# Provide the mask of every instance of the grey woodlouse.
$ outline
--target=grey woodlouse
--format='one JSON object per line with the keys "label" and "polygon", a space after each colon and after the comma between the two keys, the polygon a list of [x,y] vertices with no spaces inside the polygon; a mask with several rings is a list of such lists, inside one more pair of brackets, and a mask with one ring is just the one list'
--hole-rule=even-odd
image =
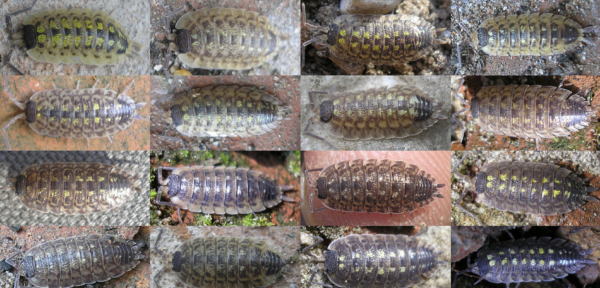
{"label": "grey woodlouse", "polygon": [[[584,182],[569,170],[549,163],[533,162],[503,161],[505,162],[494,162],[484,165],[480,170],[475,179],[470,179],[465,176],[453,171],[453,173],[464,181],[470,186],[474,186],[480,202],[485,205],[503,211],[509,211],[515,213],[521,213],[547,215],[552,215],[568,213],[579,208],[588,201],[600,202],[599,198],[587,194],[597,191],[598,187],[586,187]],[[460,205],[468,190],[466,188],[455,205],[461,210],[477,220],[481,224],[477,217]]]}
{"label": "grey woodlouse", "polygon": [[[39,12],[30,15],[23,21],[20,32],[13,35],[16,40],[23,42],[28,55],[33,59],[40,62],[59,63],[83,63],[89,65],[113,65],[125,58],[137,54],[142,49],[142,44],[130,40],[127,34],[119,22],[104,12],[87,9],[59,9]],[[29,11],[32,7],[7,15],[7,22],[10,27],[10,17],[23,12]]]}
{"label": "grey woodlouse", "polygon": [[12,118],[8,124],[3,127],[2,132],[6,142],[7,150],[11,150],[6,130],[19,119],[24,119],[34,132],[38,134],[51,137],[86,138],[89,146],[89,139],[107,137],[111,143],[110,135],[126,129],[137,119],[145,119],[137,114],[136,109],[143,107],[146,103],[135,103],[126,93],[134,82],[133,80],[121,94],[113,90],[108,90],[108,86],[104,88],[95,88],[98,82],[91,88],[79,89],[79,81],[76,89],[52,89],[35,92],[26,103],[19,102],[15,96],[8,89],[8,77],[5,77],[4,85],[6,94],[11,98],[12,102],[25,112]]}
{"label": "grey woodlouse", "polygon": [[[313,198],[313,193],[310,194],[309,202],[311,213],[324,209],[343,211],[386,213],[409,213],[434,201],[434,197],[444,198],[436,189],[446,186],[442,184],[436,184],[436,180],[414,165],[399,161],[371,159],[358,159],[350,161],[345,161],[330,165],[324,168],[305,170],[305,176],[310,187],[316,188],[316,194],[325,207],[314,211],[312,206]],[[316,181],[316,185],[309,180],[309,172],[320,171],[319,177]]]}
{"label": "grey woodlouse", "polygon": [[[478,125],[483,130],[492,132],[497,135],[505,135],[509,137],[532,138],[536,139],[536,150],[539,146],[539,140],[544,138],[569,137],[572,132],[576,132],[589,125],[591,121],[594,121],[597,117],[589,102],[579,95],[562,88],[562,83],[558,87],[554,86],[528,85],[500,85],[483,87],[470,102],[470,112]],[[465,126],[454,117],[468,110],[466,108],[454,114],[453,118],[463,130],[461,134],[466,130]],[[466,101],[453,94],[466,105]]]}
{"label": "grey woodlouse", "polygon": [[57,215],[66,214],[85,214],[102,212],[118,207],[130,199],[136,188],[133,186],[134,180],[123,170],[110,165],[106,165],[98,163],[46,163],[30,166],[24,170],[17,176],[15,186],[20,201],[29,208],[45,213],[49,212]]}
{"label": "grey woodlouse", "polygon": [[321,123],[327,130],[330,136],[347,140],[359,140],[403,138],[419,134],[436,123],[440,119],[448,119],[442,113],[443,102],[438,101],[416,86],[408,85],[396,85],[391,87],[374,88],[367,90],[328,94],[317,108],[315,94],[327,94],[326,92],[312,91],[308,93],[311,105],[311,109],[315,115],[305,128],[303,133],[321,140],[333,147],[326,139],[308,131],[311,123]]}
{"label": "grey woodlouse", "polygon": [[291,112],[291,107],[285,106],[274,96],[253,86],[246,86],[225,85],[221,86],[211,86],[195,89],[177,96],[171,103],[170,111],[173,124],[178,132],[186,136],[209,137],[246,137],[268,133],[281,126],[283,120],[289,120],[288,116]]}
{"label": "grey woodlouse", "polygon": [[436,39],[436,32],[443,32],[445,28],[436,30],[433,25],[416,16],[410,15],[342,15],[336,18],[326,27],[317,26],[307,23],[305,9],[303,3],[302,20],[301,26],[307,30],[304,34],[309,34],[309,31],[316,31],[316,36],[310,37],[311,39],[302,43],[302,60],[304,65],[304,48],[312,43],[318,50],[328,50],[329,58],[349,74],[361,74],[364,69],[364,64],[379,65],[394,65],[417,60],[427,55],[433,48],[434,44],[442,44],[446,42]]}
{"label": "grey woodlouse", "polygon": [[36,287],[70,287],[107,281],[120,276],[134,268],[144,257],[139,250],[144,246],[144,242],[128,241],[113,235],[92,234],[94,235],[69,237],[45,242],[30,249],[24,253],[21,251],[6,259],[6,262],[19,270],[15,277],[15,287],[19,287],[17,283],[22,272],[30,283]]}
{"label": "grey woodlouse", "polygon": [[477,251],[475,262],[471,262],[472,253],[468,259],[468,269],[459,272],[459,274],[470,272],[482,276],[475,284],[485,280],[494,283],[504,283],[508,287],[510,283],[553,281],[577,272],[588,264],[597,264],[594,260],[587,258],[595,249],[584,250],[577,244],[559,238],[543,237],[533,237],[499,242],[491,244],[487,243]]}
{"label": "grey woodlouse", "polygon": [[[247,168],[203,166],[192,166],[188,167],[158,167],[158,181],[161,186],[158,191],[156,204],[172,206],[177,208],[179,218],[181,222],[180,209],[185,209],[193,212],[222,215],[226,214],[233,215],[260,212],[272,207],[284,201],[295,202],[292,198],[283,195],[284,191],[292,190],[294,187],[290,185],[280,185],[270,180],[261,172]],[[170,197],[171,203],[160,201],[160,197],[164,192]],[[167,179],[163,179],[162,170],[170,170],[171,172]]]}
{"label": "grey woodlouse", "polygon": [[[437,258],[442,252],[438,252],[429,244],[421,242],[417,238],[404,235],[375,235],[351,235],[334,240],[323,253],[325,259],[319,259],[306,251],[322,242],[321,238],[314,236],[318,242],[303,249],[303,252],[308,254],[319,262],[324,262],[326,275],[336,287],[408,287],[424,282],[425,278],[430,278],[437,270],[440,263]],[[322,283],[311,282],[318,269],[316,265],[309,282],[326,287],[333,287]]]}

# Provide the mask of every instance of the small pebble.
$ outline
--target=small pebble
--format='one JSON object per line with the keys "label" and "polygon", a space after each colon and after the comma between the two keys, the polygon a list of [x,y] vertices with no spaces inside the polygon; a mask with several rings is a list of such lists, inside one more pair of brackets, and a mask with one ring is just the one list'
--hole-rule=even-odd
{"label": "small pebble", "polygon": [[162,65],[157,65],[155,66],[154,67],[155,72],[156,71],[160,71],[162,69]]}

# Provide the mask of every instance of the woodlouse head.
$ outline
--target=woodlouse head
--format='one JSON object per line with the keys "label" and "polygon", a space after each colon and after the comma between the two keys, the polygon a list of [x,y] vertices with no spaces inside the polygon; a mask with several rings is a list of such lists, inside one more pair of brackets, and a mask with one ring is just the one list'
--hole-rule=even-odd
{"label": "woodlouse head", "polygon": [[167,178],[169,179],[168,188],[168,193],[169,197],[172,197],[177,195],[178,193],[179,195],[180,183],[180,177],[177,175],[172,174]]}
{"label": "woodlouse head", "polygon": [[317,179],[317,190],[318,194],[317,195],[319,199],[326,199],[327,197],[327,180],[325,177],[321,177]]}
{"label": "woodlouse head", "polygon": [[25,193],[26,187],[26,177],[23,175],[19,175],[16,179],[16,194],[19,196],[23,195]]}
{"label": "woodlouse head", "polygon": [[183,117],[184,113],[183,113],[181,105],[175,105],[170,107],[171,115],[171,117],[173,121],[173,125],[175,126],[179,126],[183,124]]}
{"label": "woodlouse head", "polygon": [[336,273],[338,269],[338,256],[336,252],[334,251],[328,250],[323,251],[325,258],[325,271],[327,274]]}
{"label": "woodlouse head", "polygon": [[22,263],[23,269],[26,274],[26,278],[30,278],[35,276],[35,264],[34,260],[32,256],[26,256],[25,258],[24,256]]}
{"label": "woodlouse head", "polygon": [[35,123],[36,121],[36,115],[37,103],[34,101],[27,101],[26,104],[25,115],[26,113],[26,122],[29,123]]}
{"label": "woodlouse head", "polygon": [[479,114],[479,105],[480,101],[479,98],[473,98],[471,101],[470,107],[471,109],[471,114],[474,118],[478,118]]}
{"label": "woodlouse head", "polygon": [[36,28],[32,25],[23,25],[22,30],[23,35],[23,39],[25,46],[26,50],[30,50],[35,48],[38,44],[37,37],[37,33]]}
{"label": "woodlouse head", "polygon": [[173,266],[173,271],[178,272],[182,271],[181,270],[182,262],[182,253],[179,251],[178,251],[173,254],[172,264]]}
{"label": "woodlouse head", "polygon": [[339,25],[335,23],[331,23],[329,27],[329,31],[327,33],[327,43],[330,45],[334,46],[336,43],[339,32]]}
{"label": "woodlouse head", "polygon": [[176,32],[176,38],[175,40],[178,51],[180,54],[184,54],[190,52],[191,50],[191,43],[192,43],[190,31],[186,29],[177,29]]}
{"label": "woodlouse head", "polygon": [[324,123],[328,123],[333,117],[333,105],[332,101],[328,100],[327,101],[323,101],[320,105],[320,120]]}
{"label": "woodlouse head", "polygon": [[477,46],[480,47],[484,47],[488,45],[488,33],[487,29],[483,28],[479,28],[475,34],[474,32],[473,39],[475,40]]}
{"label": "woodlouse head", "polygon": [[480,194],[485,192],[486,183],[486,174],[485,172],[481,172],[477,174],[476,178],[476,182],[475,184],[477,193]]}

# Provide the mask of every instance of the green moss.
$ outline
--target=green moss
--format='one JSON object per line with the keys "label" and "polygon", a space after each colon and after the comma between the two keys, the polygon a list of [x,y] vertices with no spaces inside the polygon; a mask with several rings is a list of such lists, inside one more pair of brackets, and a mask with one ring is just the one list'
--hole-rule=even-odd
{"label": "green moss", "polygon": [[216,226],[216,225],[215,221],[214,223],[211,216],[207,216],[203,214],[194,214],[194,225],[197,226]]}
{"label": "green moss", "polygon": [[153,189],[151,189],[150,194],[150,198],[153,199],[157,196],[158,193]]}
{"label": "green moss", "polygon": [[246,226],[272,226],[274,225],[270,220],[268,217],[262,216],[257,215],[257,217],[253,217],[255,216],[251,214],[247,214],[243,219],[243,225]]}
{"label": "green moss", "polygon": [[300,177],[301,175],[301,163],[300,159],[301,159],[300,153],[302,153],[299,151],[292,151],[288,157],[288,159],[287,170],[295,177]]}
{"label": "green moss", "polygon": [[564,137],[554,138],[554,142],[546,144],[546,146],[553,150],[580,150],[580,147],[586,146],[585,134],[585,130],[581,130],[571,135],[571,139]]}

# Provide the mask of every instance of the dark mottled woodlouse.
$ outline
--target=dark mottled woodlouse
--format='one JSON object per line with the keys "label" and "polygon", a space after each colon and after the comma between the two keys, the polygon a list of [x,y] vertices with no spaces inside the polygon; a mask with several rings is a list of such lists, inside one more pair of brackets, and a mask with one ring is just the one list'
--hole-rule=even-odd
{"label": "dark mottled woodlouse", "polygon": [[23,204],[29,208],[44,212],[48,212],[59,215],[64,214],[85,214],[103,212],[120,206],[131,198],[136,189],[133,185],[134,181],[126,172],[113,166],[96,163],[85,163],[47,163],[29,166],[16,177],[16,193]]}
{"label": "dark mottled woodlouse", "polygon": [[438,101],[416,86],[395,85],[391,87],[374,88],[367,90],[328,94],[317,108],[314,94],[327,94],[326,92],[308,92],[312,110],[315,115],[305,128],[303,133],[324,141],[333,146],[323,138],[307,131],[311,123],[321,123],[329,135],[347,140],[361,140],[403,138],[419,134],[436,123],[440,119],[448,119],[442,114],[443,102]]}
{"label": "dark mottled woodlouse", "polygon": [[170,109],[173,124],[178,132],[186,136],[209,137],[246,137],[265,134],[281,126],[282,122],[291,112],[291,107],[283,105],[276,97],[253,86],[210,86],[191,90],[176,97],[172,102]]}
{"label": "dark mottled woodlouse", "polygon": [[[429,244],[421,242],[417,238],[404,235],[351,235],[334,240],[323,253],[325,260],[315,259],[325,263],[325,272],[330,281],[337,287],[409,287],[424,282],[425,278],[430,278],[437,271],[439,263],[438,257],[442,252],[438,252]],[[310,249],[320,243],[323,239],[316,237],[320,241],[302,250],[306,253]],[[311,283],[324,286],[324,284],[312,282],[311,276]],[[313,275],[318,271],[316,266]]]}
{"label": "dark mottled woodlouse", "polygon": [[[242,9],[222,8],[204,8],[184,14],[177,22],[175,26],[175,42],[179,59],[185,64],[193,68],[214,69],[230,69],[241,70],[259,66],[270,59],[275,55],[278,44],[278,38],[277,33],[272,24],[264,17],[255,12]],[[168,38],[172,38],[169,26],[170,17],[184,10],[184,6],[166,16]],[[173,49],[170,45],[167,54]]]}
{"label": "dark mottled woodlouse", "polygon": [[472,33],[472,37],[475,41],[476,46],[489,55],[507,56],[520,55],[547,56],[561,54],[576,47],[580,42],[584,42],[590,45],[595,45],[589,40],[584,37],[584,33],[591,32],[598,27],[592,26],[584,29],[576,22],[563,16],[550,13],[539,14],[539,13],[503,16],[487,19],[480,25],[478,30]]}
{"label": "dark mottled woodlouse", "polygon": [[[222,215],[226,214],[233,215],[260,212],[272,207],[284,201],[295,202],[292,198],[283,195],[284,191],[293,190],[293,185],[280,185],[269,179],[261,172],[247,168],[203,166],[191,166],[187,167],[158,167],[158,181],[161,185],[156,200],[157,205],[169,205],[177,208],[180,222],[180,208],[193,212]],[[160,197],[165,192],[170,198],[171,203],[160,201]],[[167,179],[163,179],[162,170],[170,170],[171,172]]]}
{"label": "dark mottled woodlouse", "polygon": [[70,287],[107,281],[120,276],[134,268],[144,257],[139,250],[144,246],[144,242],[128,241],[114,235],[100,234],[95,234],[84,236],[77,236],[48,241],[29,249],[25,253],[21,251],[5,260],[18,270],[15,279],[15,287],[19,287],[17,283],[22,272],[29,282],[36,287]]}
{"label": "dark mottled woodlouse", "polygon": [[[443,198],[437,189],[446,186],[442,184],[436,184],[436,180],[424,171],[419,171],[417,166],[400,161],[369,159],[356,159],[351,161],[343,161],[324,168],[306,170],[306,178],[309,179],[308,172],[320,171],[319,176],[316,181],[316,186],[307,180],[310,186],[316,188],[316,194],[326,208],[339,211],[358,212],[391,213],[409,213],[434,201],[434,197]],[[313,193],[310,193],[309,203],[311,212],[315,212],[312,207]]]}
{"label": "dark mottled woodlouse", "polygon": [[[545,215],[552,215],[568,213],[577,209],[588,201],[599,201],[597,198],[587,194],[599,189],[596,187],[586,187],[584,181],[579,178],[570,170],[551,164],[539,162],[517,162],[506,161],[502,162],[495,162],[484,165],[474,180],[469,180],[466,176],[454,173],[460,178],[474,186],[480,202],[485,205],[503,211],[509,211],[515,213],[523,213]],[[479,221],[474,215],[462,207],[460,203],[468,190],[466,189],[456,203],[458,208]]]}
{"label": "dark mottled woodlouse", "polygon": [[471,263],[471,254],[469,255],[468,268],[459,273],[471,272],[482,277],[474,284],[486,280],[492,283],[505,283],[508,288],[509,283],[552,281],[576,273],[588,264],[596,264],[596,261],[586,258],[596,249],[584,250],[577,244],[559,238],[543,237],[532,237],[483,245],[477,252],[475,262]]}
{"label": "dark mottled woodlouse", "polygon": [[137,114],[136,110],[146,103],[135,103],[126,93],[134,82],[132,81],[121,94],[113,90],[107,90],[108,86],[104,88],[96,88],[97,83],[91,88],[79,89],[79,83],[76,89],[55,89],[37,91],[24,103],[19,102],[15,96],[8,90],[8,77],[4,77],[5,91],[15,105],[25,112],[14,117],[2,129],[8,151],[11,148],[6,131],[11,124],[23,118],[33,131],[41,135],[52,137],[63,137],[79,139],[86,138],[89,146],[89,139],[107,137],[111,143],[110,135],[126,129],[137,119],[145,119]]}
{"label": "dark mottled woodlouse", "polygon": [[[14,35],[15,39],[22,41],[29,56],[36,61],[54,63],[82,63],[90,65],[113,65],[125,58],[137,54],[142,48],[141,44],[130,40],[127,34],[119,22],[104,12],[94,11],[87,9],[61,9],[57,10],[47,10],[30,15],[23,21],[20,32]],[[14,15],[28,10],[31,8],[10,14]]]}

